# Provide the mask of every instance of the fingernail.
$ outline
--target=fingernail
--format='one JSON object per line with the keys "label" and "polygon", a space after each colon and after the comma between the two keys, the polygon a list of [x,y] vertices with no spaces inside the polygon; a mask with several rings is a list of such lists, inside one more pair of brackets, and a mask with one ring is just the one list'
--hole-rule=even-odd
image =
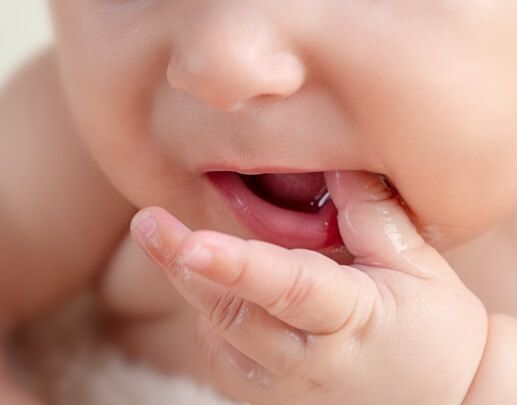
{"label": "fingernail", "polygon": [[157,227],[157,222],[153,215],[149,212],[145,212],[137,215],[133,220],[131,224],[131,228],[137,235],[141,240],[145,240],[151,237],[154,233]]}
{"label": "fingernail", "polygon": [[180,266],[183,266],[189,269],[196,271],[201,271],[205,269],[209,266],[212,261],[213,257],[212,251],[203,244],[199,242],[195,244],[189,249],[179,253],[176,263]]}

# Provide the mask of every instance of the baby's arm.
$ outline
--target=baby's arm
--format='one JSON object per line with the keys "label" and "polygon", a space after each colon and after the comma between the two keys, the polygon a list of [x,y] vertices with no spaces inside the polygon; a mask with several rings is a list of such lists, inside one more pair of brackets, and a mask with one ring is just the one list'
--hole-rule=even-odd
{"label": "baby's arm", "polygon": [[94,279],[125,232],[134,208],[115,191],[90,157],[71,121],[62,93],[54,53],[48,50],[24,68],[0,94],[0,197],[0,238],[3,242],[0,260],[0,307],[9,307],[9,312],[15,315],[15,322],[23,321],[50,309],[77,292]]}
{"label": "baby's arm", "polygon": [[486,404],[490,403],[499,404],[504,404],[517,403],[517,385],[515,379],[517,375],[517,319],[504,315],[497,314],[489,317],[489,323],[488,338],[484,355],[477,372],[476,376],[465,401],[465,405],[476,404]]}
{"label": "baby's arm", "polygon": [[[114,190],[87,154],[72,124],[61,92],[54,54],[49,50],[31,62],[0,93],[0,327],[0,337],[6,337],[16,326],[48,311],[67,300],[94,280],[124,232],[134,209]],[[0,382],[0,403],[16,403],[2,400]]]}

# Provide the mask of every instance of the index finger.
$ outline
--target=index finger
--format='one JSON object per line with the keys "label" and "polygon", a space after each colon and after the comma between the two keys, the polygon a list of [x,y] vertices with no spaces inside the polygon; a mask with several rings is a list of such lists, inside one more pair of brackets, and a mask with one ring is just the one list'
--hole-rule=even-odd
{"label": "index finger", "polygon": [[230,289],[237,295],[262,307],[272,315],[292,326],[313,333],[331,333],[345,327],[354,329],[359,328],[369,319],[379,293],[372,279],[358,269],[339,265],[330,259],[314,251],[299,249],[290,250],[264,242],[252,240],[247,241],[221,233],[209,231],[198,231],[187,237],[179,248],[177,254],[177,264],[188,268]]}

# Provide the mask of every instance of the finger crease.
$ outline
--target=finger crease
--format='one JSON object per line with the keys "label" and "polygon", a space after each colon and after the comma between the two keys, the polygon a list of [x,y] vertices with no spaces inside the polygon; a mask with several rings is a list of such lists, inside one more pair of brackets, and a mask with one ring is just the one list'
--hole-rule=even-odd
{"label": "finger crease", "polygon": [[293,281],[289,283],[288,287],[271,303],[267,307],[272,311],[284,316],[295,316],[294,310],[300,311],[300,304],[305,301],[311,292],[312,288],[310,273],[306,271],[303,263],[298,262],[293,272]]}
{"label": "finger crease", "polygon": [[250,267],[250,259],[248,254],[242,256],[243,263],[242,263],[238,266],[238,270],[239,269],[235,278],[226,285],[229,287],[233,287],[240,284],[244,277],[247,272],[248,274]]}
{"label": "finger crease", "polygon": [[229,329],[235,323],[243,309],[244,301],[242,298],[237,296],[230,292],[219,298],[210,316],[211,321],[219,330],[223,332]]}

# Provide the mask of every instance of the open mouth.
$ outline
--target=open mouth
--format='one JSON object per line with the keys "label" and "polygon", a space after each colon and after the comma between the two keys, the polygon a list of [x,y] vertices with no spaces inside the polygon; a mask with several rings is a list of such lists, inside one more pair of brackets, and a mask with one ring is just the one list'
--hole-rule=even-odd
{"label": "open mouth", "polygon": [[327,189],[323,173],[319,172],[307,173],[267,173],[255,175],[246,175],[234,172],[210,172],[206,175],[219,192],[227,201],[243,224],[261,239],[289,248],[304,248],[322,251],[345,251],[338,229],[337,218],[337,210],[331,199]]}
{"label": "open mouth", "polygon": [[303,174],[272,174],[250,175],[239,175],[243,181],[254,194],[276,206],[290,210],[302,212],[316,213],[322,209],[324,205],[328,203],[330,195],[327,189],[323,173],[307,173]]}

